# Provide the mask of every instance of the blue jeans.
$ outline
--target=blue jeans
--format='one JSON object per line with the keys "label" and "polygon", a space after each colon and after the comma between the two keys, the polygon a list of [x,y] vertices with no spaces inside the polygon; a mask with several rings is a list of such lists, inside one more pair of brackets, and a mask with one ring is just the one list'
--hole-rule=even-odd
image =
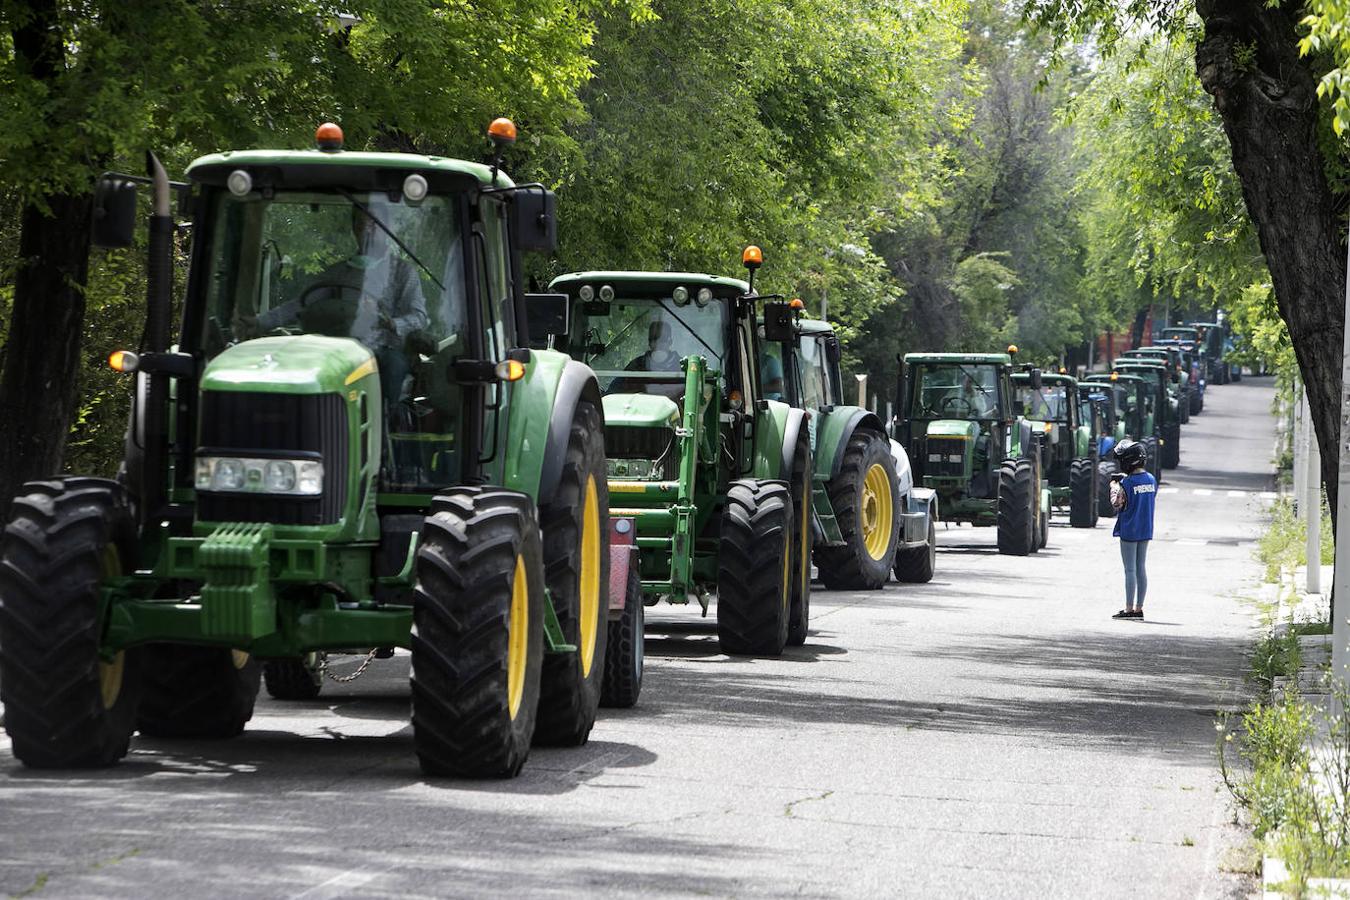
{"label": "blue jeans", "polygon": [[1146,559],[1149,541],[1132,541],[1120,540],[1120,546],[1125,575],[1126,609],[1133,609],[1137,607],[1142,610],[1147,588]]}

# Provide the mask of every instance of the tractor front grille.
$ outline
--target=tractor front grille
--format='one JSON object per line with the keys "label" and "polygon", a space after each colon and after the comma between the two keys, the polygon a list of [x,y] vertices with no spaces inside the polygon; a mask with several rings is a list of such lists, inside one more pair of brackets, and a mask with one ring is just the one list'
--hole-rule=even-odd
{"label": "tractor front grille", "polygon": [[279,525],[321,525],[339,522],[347,501],[348,467],[348,424],[345,404],[340,394],[297,395],[261,392],[203,391],[201,406],[199,447],[210,451],[211,455],[274,456],[293,451],[321,453],[324,470],[323,492],[319,497],[305,498],[255,494],[197,492],[197,517],[199,521],[266,522]]}
{"label": "tractor front grille", "polygon": [[965,456],[968,442],[962,438],[945,436],[928,436],[925,440],[922,454],[923,466],[923,475],[930,477],[963,477],[965,473]]}
{"label": "tractor front grille", "polygon": [[605,429],[606,454],[610,462],[611,477],[620,479],[672,481],[678,478],[678,453],[673,430],[662,427],[640,427],[612,426]]}

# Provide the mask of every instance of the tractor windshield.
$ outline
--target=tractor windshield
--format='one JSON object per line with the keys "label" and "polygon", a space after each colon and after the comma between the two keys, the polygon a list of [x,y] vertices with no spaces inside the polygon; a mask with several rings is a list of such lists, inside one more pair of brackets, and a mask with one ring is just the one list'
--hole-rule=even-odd
{"label": "tractor windshield", "polygon": [[677,398],[683,391],[682,359],[689,356],[704,356],[710,371],[723,372],[726,340],[726,309],[724,303],[715,301],[702,306],[690,301],[678,306],[671,296],[617,297],[607,304],[606,315],[586,315],[586,328],[582,337],[585,361],[595,370],[605,393],[658,393]]}
{"label": "tractor windshield", "polygon": [[950,363],[919,364],[915,373],[911,419],[991,419],[1000,417],[998,393],[998,372],[995,367],[986,365]]}
{"label": "tractor windshield", "polygon": [[276,192],[267,197],[256,192],[240,198],[222,194],[212,215],[207,252],[206,309],[202,346],[210,356],[234,342],[268,334],[306,333],[356,338],[378,355],[403,351],[410,340],[426,347],[457,339],[464,331],[466,306],[463,250],[454,197],[433,195],[414,205],[381,193],[338,192]]}
{"label": "tractor windshield", "polygon": [[1069,407],[1066,386],[1062,384],[1044,383],[1040,389],[1035,389],[1029,384],[1017,383],[1015,387],[1017,398],[1022,404],[1024,416],[1038,421],[1067,423],[1069,419]]}

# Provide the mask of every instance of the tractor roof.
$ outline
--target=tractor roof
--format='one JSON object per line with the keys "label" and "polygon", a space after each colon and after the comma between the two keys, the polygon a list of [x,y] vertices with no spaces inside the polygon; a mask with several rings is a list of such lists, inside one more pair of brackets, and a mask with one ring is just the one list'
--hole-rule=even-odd
{"label": "tractor roof", "polygon": [[732,293],[740,296],[749,292],[749,285],[743,280],[701,273],[636,271],[579,271],[558,276],[549,284],[552,289],[563,289],[578,287],[584,283],[608,283],[630,285],[647,285],[673,288],[680,285],[695,287],[707,286],[722,289],[718,292],[722,297]]}
{"label": "tractor roof", "polygon": [[930,362],[943,363],[953,363],[987,365],[1011,365],[1011,357],[1005,353],[980,354],[976,353],[909,353],[904,356],[905,364]]}
{"label": "tractor roof", "polygon": [[[1078,385],[1078,379],[1066,374],[1058,373],[1043,373],[1041,377],[1043,383],[1050,384],[1060,384],[1074,386]],[[1017,372],[1012,375],[1014,382],[1022,383],[1030,380],[1030,373],[1024,372]]]}
{"label": "tractor roof", "polygon": [[[444,157],[415,154],[355,151],[324,152],[314,149],[301,150],[255,150],[227,151],[200,157],[188,165],[188,174],[201,181],[204,174],[244,167],[312,167],[317,169],[326,167],[385,168],[405,171],[416,170],[469,177],[486,186],[493,183],[492,168],[485,164]],[[495,186],[502,188],[515,186],[510,178],[499,170]]]}
{"label": "tractor roof", "polygon": [[1094,373],[1086,377],[1085,381],[1091,384],[1132,383],[1141,383],[1145,380],[1138,376],[1132,375],[1125,373]]}

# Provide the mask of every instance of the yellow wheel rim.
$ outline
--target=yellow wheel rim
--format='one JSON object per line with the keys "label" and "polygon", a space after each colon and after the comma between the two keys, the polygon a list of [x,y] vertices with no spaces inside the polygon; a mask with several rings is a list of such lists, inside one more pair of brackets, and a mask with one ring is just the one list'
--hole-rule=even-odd
{"label": "yellow wheel rim", "polygon": [[[105,709],[110,709],[117,703],[122,687],[125,668],[125,651],[118,651],[110,661],[99,660],[98,673],[101,699]],[[109,544],[104,548],[101,567],[105,578],[120,577],[122,570],[120,555],[115,545]]]}
{"label": "yellow wheel rim", "polygon": [[594,659],[600,610],[600,593],[601,551],[599,512],[596,483],[593,475],[588,477],[584,496],[579,587],[579,648],[583,677],[589,676]]}
{"label": "yellow wheel rim", "polygon": [[893,520],[892,499],[890,481],[883,466],[879,463],[871,466],[866,473],[863,484],[860,513],[860,522],[865,550],[873,560],[883,560],[889,547]]}
{"label": "yellow wheel rim", "polygon": [[235,649],[231,649],[232,658],[232,662],[236,670],[241,670],[249,663],[250,655],[248,652]]}
{"label": "yellow wheel rim", "polygon": [[781,604],[785,619],[790,611],[791,584],[791,541],[790,527],[784,529],[783,551]]}
{"label": "yellow wheel rim", "polygon": [[516,718],[522,702],[528,653],[529,605],[529,587],[523,557],[518,554],[514,569],[508,631],[507,685],[509,714],[512,719]]}
{"label": "yellow wheel rim", "polygon": [[116,703],[122,687],[125,663],[125,651],[119,651],[110,662],[100,661],[98,669],[102,702],[105,709],[111,709]]}

